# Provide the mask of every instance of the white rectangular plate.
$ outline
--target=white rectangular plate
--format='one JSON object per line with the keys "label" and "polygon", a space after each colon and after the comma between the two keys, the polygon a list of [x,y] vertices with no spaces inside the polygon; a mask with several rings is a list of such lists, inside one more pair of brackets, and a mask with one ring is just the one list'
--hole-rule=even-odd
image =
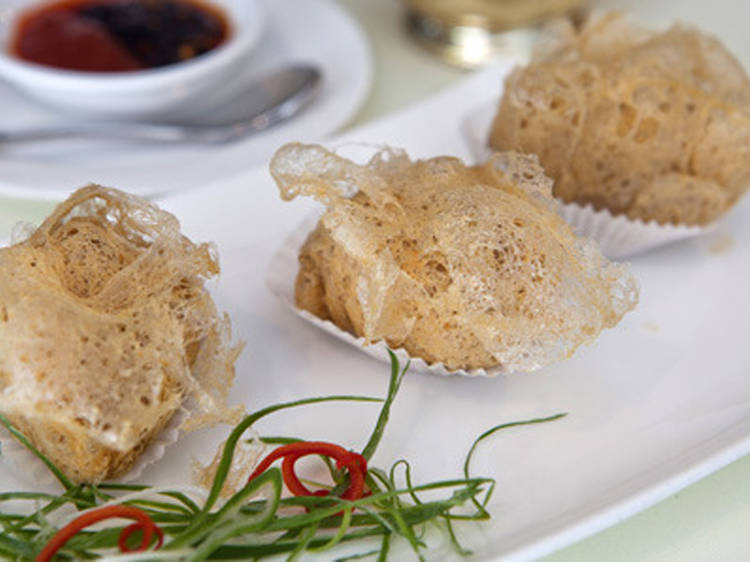
{"label": "white rectangular plate", "polygon": [[[485,443],[476,455],[472,473],[496,477],[498,483],[490,508],[494,518],[486,524],[465,526],[458,531],[480,560],[537,557],[624,519],[750,451],[750,356],[745,352],[750,315],[747,281],[750,268],[750,200],[746,200],[722,221],[720,228],[735,241],[719,253],[710,251],[710,239],[691,239],[636,258],[631,265],[643,288],[639,308],[571,359],[534,374],[495,378],[438,377],[415,372],[406,377],[387,431],[373,464],[385,467],[398,458],[409,458],[417,482],[460,476],[463,459],[474,437],[497,423],[566,412],[570,415],[550,424],[513,429]],[[335,393],[383,395],[387,383],[388,367],[302,320],[271,295],[263,280],[273,252],[315,205],[307,200],[282,203],[265,167],[161,202],[178,215],[189,237],[218,243],[223,271],[216,292],[220,307],[231,313],[236,336],[248,342],[239,362],[232,401],[254,409],[282,400]],[[422,104],[328,143],[332,146],[348,140],[404,146],[412,156],[469,155],[458,128],[462,112],[500,87],[507,65],[488,70]],[[378,410],[373,406],[326,404],[268,418],[257,428],[261,433],[330,440],[355,449],[363,446]],[[169,448],[163,460],[145,471],[140,480],[154,484],[189,483],[191,458],[209,459],[226,433],[225,428],[183,436],[180,447]],[[0,464],[0,490],[31,487]],[[430,559],[451,559],[447,545],[437,545]]]}

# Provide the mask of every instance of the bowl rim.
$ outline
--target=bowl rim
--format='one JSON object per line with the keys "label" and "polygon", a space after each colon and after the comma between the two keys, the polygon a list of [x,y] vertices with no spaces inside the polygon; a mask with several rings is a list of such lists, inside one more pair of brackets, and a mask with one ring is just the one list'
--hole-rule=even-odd
{"label": "bowl rim", "polygon": [[[216,48],[194,59],[160,67],[140,70],[110,73],[62,69],[22,60],[8,53],[6,43],[0,47],[0,75],[10,82],[24,82],[27,88],[37,84],[41,87],[68,90],[94,89],[106,91],[164,87],[174,82],[182,82],[223,68],[251,50],[259,41],[265,25],[265,15],[259,0],[200,0],[214,5],[224,12],[230,29],[229,38]],[[12,29],[20,8],[11,8],[10,17],[5,27]],[[28,5],[43,4],[45,0],[32,1]]]}

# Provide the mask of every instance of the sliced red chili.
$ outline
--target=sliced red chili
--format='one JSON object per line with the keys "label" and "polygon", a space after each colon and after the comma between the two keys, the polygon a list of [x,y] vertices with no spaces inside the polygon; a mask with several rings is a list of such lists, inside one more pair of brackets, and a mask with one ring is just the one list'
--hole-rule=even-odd
{"label": "sliced red chili", "polygon": [[349,500],[355,500],[363,497],[367,467],[367,460],[362,455],[349,451],[338,445],[325,442],[314,441],[310,442],[298,442],[278,447],[262,460],[251,475],[248,482],[263,473],[275,460],[283,458],[282,469],[282,474],[285,485],[294,496],[319,496],[328,495],[327,491],[312,491],[302,484],[296,474],[294,467],[297,460],[302,457],[312,455],[326,456],[336,461],[337,468],[341,469],[346,468],[349,474],[350,484],[340,497]]}
{"label": "sliced red chili", "polygon": [[[145,511],[131,506],[123,505],[112,505],[85,512],[62,528],[55,534],[36,557],[34,562],[48,562],[66,542],[86,527],[104,520],[114,518],[134,519],[136,522],[123,529],[118,540],[118,545],[121,552],[143,551],[148,548],[155,532],[158,538],[156,549],[160,548],[163,543],[163,532],[153,521]],[[139,529],[143,531],[143,535],[140,546],[131,550],[126,544],[129,537]]]}
{"label": "sliced red chili", "polygon": [[[152,531],[151,527],[144,527],[142,523],[136,522],[123,529],[118,540],[118,546],[121,552],[125,553],[130,552],[145,551],[151,542]],[[132,534],[141,529],[143,530],[143,534],[140,547],[135,548],[128,548],[127,541]],[[163,532],[159,527],[152,523],[153,529],[157,534],[158,539],[156,549],[160,548],[163,542]]]}

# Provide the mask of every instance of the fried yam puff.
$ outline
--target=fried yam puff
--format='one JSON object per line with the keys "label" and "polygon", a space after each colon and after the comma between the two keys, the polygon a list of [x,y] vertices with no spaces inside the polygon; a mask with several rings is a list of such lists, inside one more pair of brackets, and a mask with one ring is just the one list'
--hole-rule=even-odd
{"label": "fried yam puff", "polygon": [[625,266],[608,263],[593,242],[577,238],[552,209],[551,184],[535,158],[511,153],[497,155],[483,166],[468,167],[456,158],[444,157],[412,162],[402,151],[384,150],[363,167],[316,146],[292,144],[277,151],[270,168],[285,200],[301,194],[315,196],[328,208],[300,251],[300,267],[296,282],[296,305],[370,342],[383,340],[431,363],[443,363],[450,369],[470,369],[500,366],[509,371],[529,371],[570,356],[581,343],[590,341],[603,329],[615,325],[637,302],[637,285]]}

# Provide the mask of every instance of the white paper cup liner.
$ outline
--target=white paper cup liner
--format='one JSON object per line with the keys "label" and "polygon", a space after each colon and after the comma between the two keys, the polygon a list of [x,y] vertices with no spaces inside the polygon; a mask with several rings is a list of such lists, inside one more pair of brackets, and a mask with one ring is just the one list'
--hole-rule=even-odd
{"label": "white paper cup liner", "polygon": [[603,254],[612,259],[620,259],[630,257],[667,244],[699,235],[709,231],[711,227],[663,225],[656,223],[630,219],[624,216],[613,216],[607,209],[597,211],[592,207],[558,201],[558,212],[563,219],[570,224],[577,235],[591,238],[597,241]]}
{"label": "white paper cup liner", "polygon": [[[0,426],[0,448],[4,462],[8,462],[14,466],[19,479],[38,486],[49,486],[54,484],[57,480],[44,463],[35,455],[13,437],[4,427]],[[128,483],[138,478],[146,467],[158,461],[164,456],[166,447],[176,442],[179,436],[179,429],[186,416],[185,412],[180,409],[174,415],[168,424],[148,446],[138,458],[132,468],[125,474],[114,481]]]}
{"label": "white paper cup liner", "polygon": [[[271,292],[299,316],[327,333],[377,359],[384,362],[390,363],[389,348],[383,340],[368,345],[363,337],[358,337],[340,328],[331,321],[322,319],[307,311],[295,306],[294,289],[295,281],[299,267],[298,257],[300,249],[309,234],[316,226],[321,213],[316,213],[305,219],[287,238],[271,259],[267,272],[266,283]],[[402,366],[410,361],[410,371],[417,371],[446,376],[451,375],[493,377],[508,372],[502,366],[487,369],[451,370],[441,363],[428,363],[423,359],[412,356],[403,348],[392,349]]]}
{"label": "white paper cup liner", "polygon": [[[653,221],[648,222],[630,219],[621,215],[614,216],[606,209],[597,211],[592,206],[582,206],[575,203],[565,203],[558,200],[558,212],[563,219],[570,224],[576,234],[593,239],[598,243],[604,255],[615,260],[630,257],[670,243],[700,235],[709,231],[711,226],[662,225]],[[492,151],[486,144],[499,101],[497,98],[476,106],[467,112],[460,125],[461,133],[468,144],[471,153],[477,162],[483,162],[491,156]]]}

